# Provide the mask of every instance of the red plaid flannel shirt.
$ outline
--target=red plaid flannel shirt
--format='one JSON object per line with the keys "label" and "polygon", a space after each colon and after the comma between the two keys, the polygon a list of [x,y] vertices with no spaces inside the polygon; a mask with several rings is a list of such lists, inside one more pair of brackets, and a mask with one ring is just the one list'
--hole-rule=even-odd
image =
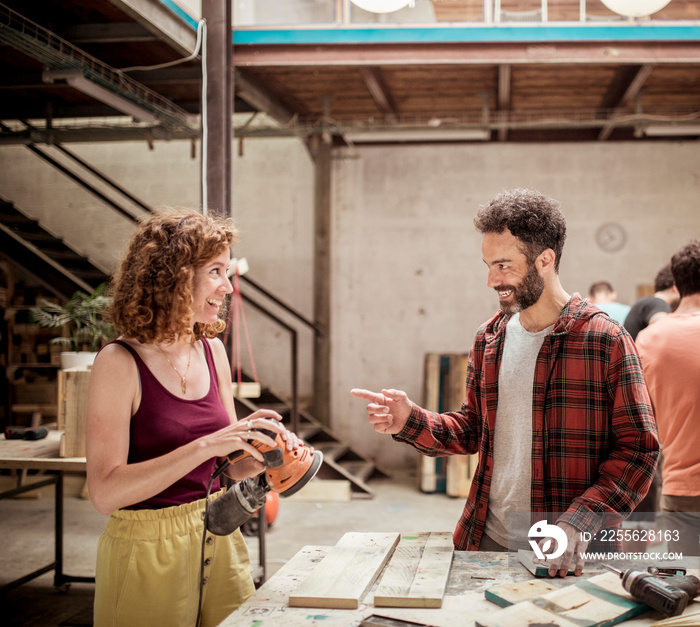
{"label": "red plaid flannel shirt", "polygon": [[[546,517],[550,522],[565,521],[579,529],[594,534],[603,526],[616,525],[627,517],[646,494],[654,474],[659,448],[656,425],[639,358],[633,340],[623,328],[575,293],[561,313],[552,331],[545,339],[537,359],[533,391],[531,508],[533,522]],[[478,464],[466,504],[453,536],[457,550],[478,550],[484,530],[493,464],[493,437],[498,397],[498,376],[508,318],[500,312],[477,331],[467,370],[466,397],[459,411],[437,414],[415,406],[403,431],[393,438],[409,443],[427,456],[479,453]],[[620,546],[593,541],[589,550],[617,550]]]}

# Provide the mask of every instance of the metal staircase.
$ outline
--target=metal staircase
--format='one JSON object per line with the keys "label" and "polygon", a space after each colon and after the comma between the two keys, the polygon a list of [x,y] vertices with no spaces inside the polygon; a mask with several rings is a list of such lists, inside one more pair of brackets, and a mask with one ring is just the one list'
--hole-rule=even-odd
{"label": "metal staircase", "polygon": [[42,285],[59,297],[68,298],[77,290],[90,292],[101,283],[109,280],[109,276],[92,264],[89,260],[72,249],[61,240],[43,229],[36,220],[31,219],[15,208],[12,203],[0,198],[0,256],[6,258],[8,262],[17,265],[30,274]]}
{"label": "metal staircase", "polygon": [[367,483],[370,479],[389,476],[379,469],[374,463],[353,450],[339,439],[325,426],[308,413],[302,410],[298,412],[298,425],[292,424],[291,418],[292,408],[286,403],[268,390],[263,389],[260,398],[235,398],[236,411],[239,418],[244,418],[260,408],[271,409],[282,415],[286,426],[296,433],[305,443],[323,452],[324,460],[317,476],[321,479],[344,479],[350,482],[353,498],[374,498],[374,493]]}

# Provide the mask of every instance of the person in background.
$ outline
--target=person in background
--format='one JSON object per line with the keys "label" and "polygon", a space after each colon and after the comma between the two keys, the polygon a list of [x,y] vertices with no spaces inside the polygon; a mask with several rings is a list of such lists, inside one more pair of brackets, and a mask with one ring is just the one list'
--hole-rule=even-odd
{"label": "person in background", "polygon": [[694,556],[700,555],[700,389],[699,381],[700,365],[700,283],[700,240],[693,240],[672,256],[671,265],[674,281],[680,296],[680,301],[676,310],[641,331],[636,340],[655,411],[664,460],[661,506],[664,531],[670,534],[668,550]]}
{"label": "person in background", "polygon": [[[558,202],[536,191],[519,189],[501,193],[477,213],[475,226],[482,235],[482,256],[487,268],[487,284],[498,296],[500,311],[477,331],[468,362],[465,399],[460,410],[437,414],[417,406],[402,390],[384,389],[379,392],[353,388],[351,394],[368,402],[366,410],[373,429],[409,444],[427,456],[479,453],[478,464],[464,510],[452,537],[457,550],[504,551],[512,547],[511,519],[525,517],[528,526],[545,518],[566,534],[566,551],[548,563],[548,575],[565,577],[570,569],[581,575],[589,542],[581,532],[595,533],[604,526],[614,525],[626,518],[647,492],[655,470],[659,447],[652,409],[634,343],[624,329],[578,294],[569,295],[560,284],[559,269],[567,227]],[[619,544],[594,540],[590,550],[616,550]],[[527,527],[515,540],[528,548]]]}
{"label": "person in background", "polygon": [[[654,280],[654,295],[638,299],[632,306],[625,320],[624,326],[634,340],[642,329],[660,320],[677,308],[680,296],[674,282],[670,262],[658,271]],[[659,511],[663,477],[662,473],[663,453],[659,457],[656,474],[648,493],[636,509],[629,522],[633,528],[636,522],[638,528],[646,529],[653,528]],[[625,550],[633,552],[644,552],[647,545],[646,541],[632,541],[625,542]]]}
{"label": "person in background", "polygon": [[617,302],[617,294],[610,283],[606,281],[599,281],[592,284],[589,289],[589,297],[595,306],[606,313],[612,318],[617,321],[623,326],[627,316],[631,308],[630,306]]}
{"label": "person in background", "polygon": [[[225,349],[217,335],[226,326],[221,314],[232,286],[227,277],[232,244],[239,234],[229,221],[205,216],[191,210],[160,213],[141,223],[134,234],[112,284],[112,304],[108,315],[121,336],[100,351],[91,372],[87,416],[87,476],[90,499],[101,513],[111,514],[98,544],[94,612],[94,625],[142,625],[195,626],[200,613],[202,626],[216,626],[254,592],[247,549],[239,529],[227,536],[204,535],[204,510],[210,482],[218,460],[237,450],[253,455],[226,470],[234,481],[262,473],[262,454],[249,442],[258,441],[274,447],[274,440],[259,432],[260,427],[281,435],[290,451],[299,445],[298,439],[278,422],[280,416],[271,410],[259,410],[243,421],[237,421],[233,400],[231,371]],[[217,477],[210,501],[223,493]]]}
{"label": "person in background", "polygon": [[634,340],[641,330],[661,319],[676,309],[680,300],[680,296],[674,282],[670,263],[664,266],[657,274],[654,280],[654,294],[637,300],[632,306],[623,324]]}

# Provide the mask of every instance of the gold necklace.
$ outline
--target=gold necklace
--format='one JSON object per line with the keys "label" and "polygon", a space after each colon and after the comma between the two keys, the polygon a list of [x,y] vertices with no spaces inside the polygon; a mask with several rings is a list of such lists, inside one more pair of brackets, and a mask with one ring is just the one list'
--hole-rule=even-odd
{"label": "gold necklace", "polygon": [[191,354],[191,350],[189,351],[188,356],[188,360],[186,368],[184,375],[180,375],[179,371],[177,369],[167,356],[165,352],[159,345],[158,348],[161,352],[169,364],[181,380],[181,385],[182,393],[186,395],[186,377],[190,366]]}

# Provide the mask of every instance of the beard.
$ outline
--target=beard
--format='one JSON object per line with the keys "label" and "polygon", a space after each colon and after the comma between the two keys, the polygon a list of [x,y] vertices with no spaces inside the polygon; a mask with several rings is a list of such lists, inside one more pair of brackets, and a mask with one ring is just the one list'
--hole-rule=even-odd
{"label": "beard", "polygon": [[500,307],[503,313],[509,316],[526,309],[535,304],[539,299],[544,289],[545,284],[544,280],[538,273],[533,263],[529,268],[526,276],[524,277],[519,286],[499,286],[495,288],[497,292],[509,290],[513,290],[513,304],[500,301]]}

